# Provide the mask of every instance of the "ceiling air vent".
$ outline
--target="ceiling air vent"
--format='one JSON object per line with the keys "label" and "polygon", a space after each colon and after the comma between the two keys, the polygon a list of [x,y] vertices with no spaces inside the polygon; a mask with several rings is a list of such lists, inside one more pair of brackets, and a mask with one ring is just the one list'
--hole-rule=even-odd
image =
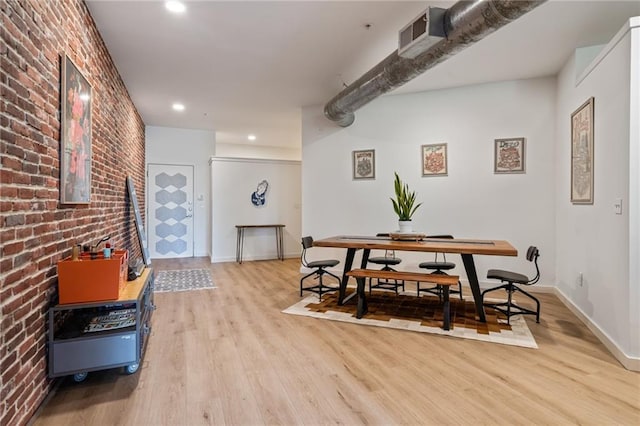
{"label": "ceiling air vent", "polygon": [[398,55],[403,57],[412,59],[427,50],[429,47],[445,37],[444,26],[444,16],[446,9],[434,7],[428,7],[425,11],[420,14],[399,32],[399,42]]}

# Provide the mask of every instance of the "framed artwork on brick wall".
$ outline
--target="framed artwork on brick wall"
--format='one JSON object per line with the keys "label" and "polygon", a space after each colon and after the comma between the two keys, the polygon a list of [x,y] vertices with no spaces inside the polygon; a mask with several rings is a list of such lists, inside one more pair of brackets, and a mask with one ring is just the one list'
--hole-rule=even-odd
{"label": "framed artwork on brick wall", "polygon": [[494,173],[498,174],[509,173],[525,173],[525,138],[511,138],[509,139],[496,139],[494,142],[495,146],[494,151]]}
{"label": "framed artwork on brick wall", "polygon": [[60,190],[61,204],[89,204],[91,197],[91,163],[92,141],[91,111],[92,99],[92,87],[69,58],[65,54],[62,58],[61,107]]}
{"label": "framed artwork on brick wall", "polygon": [[441,143],[437,144],[422,145],[422,176],[445,176],[448,174],[447,165],[448,160],[447,157],[447,143]]}
{"label": "framed artwork on brick wall", "polygon": [[593,204],[594,162],[594,99],[592,96],[576,110],[571,116],[571,202],[574,204]]}

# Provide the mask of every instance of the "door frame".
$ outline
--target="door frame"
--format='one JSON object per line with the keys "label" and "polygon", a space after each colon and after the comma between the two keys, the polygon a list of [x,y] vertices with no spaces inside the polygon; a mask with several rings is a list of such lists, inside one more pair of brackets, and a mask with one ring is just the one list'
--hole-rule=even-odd
{"label": "door frame", "polygon": [[[151,226],[151,201],[152,193],[151,189],[150,170],[153,166],[186,167],[191,169],[190,175],[192,187],[190,196],[193,208],[192,212],[191,239],[191,256],[185,256],[185,258],[191,257],[195,257],[195,219],[196,214],[195,209],[195,164],[176,163],[156,162],[151,162],[146,164],[146,184],[145,193],[146,201],[145,205],[146,211],[146,215],[145,219],[147,232],[147,246],[149,249],[150,257],[153,258],[152,253],[151,238],[152,232],[155,239],[155,234]],[[153,253],[157,253],[154,248]],[[154,257],[158,259],[162,258]]]}

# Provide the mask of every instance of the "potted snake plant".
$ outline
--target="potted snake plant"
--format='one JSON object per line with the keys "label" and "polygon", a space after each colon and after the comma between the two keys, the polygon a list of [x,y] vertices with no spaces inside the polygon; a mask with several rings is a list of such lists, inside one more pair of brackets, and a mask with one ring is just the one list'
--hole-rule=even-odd
{"label": "potted snake plant", "polygon": [[412,217],[415,212],[423,203],[414,204],[416,203],[416,196],[415,191],[410,191],[408,185],[408,184],[402,182],[397,172],[394,172],[395,176],[394,184],[395,198],[390,198],[395,212],[398,217],[399,222],[399,233],[412,233]]}

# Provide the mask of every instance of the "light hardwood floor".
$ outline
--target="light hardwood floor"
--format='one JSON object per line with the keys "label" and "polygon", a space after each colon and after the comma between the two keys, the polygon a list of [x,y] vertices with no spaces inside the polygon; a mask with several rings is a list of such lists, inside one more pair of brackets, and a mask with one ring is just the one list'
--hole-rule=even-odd
{"label": "light hardwood floor", "polygon": [[90,373],[86,381],[77,385],[66,378],[35,419],[34,426],[101,425],[129,425],[390,424],[543,424],[640,425],[640,374],[625,370],[594,336],[553,294],[541,294],[542,312],[540,325],[530,318],[526,320],[539,346],[538,350],[396,330],[363,326],[284,314],[280,311],[298,301],[299,260],[212,264],[205,258],[153,262],[156,269],[209,268],[217,289],[157,294],[152,333],[144,362],[136,375],[124,376],[120,369]]}

